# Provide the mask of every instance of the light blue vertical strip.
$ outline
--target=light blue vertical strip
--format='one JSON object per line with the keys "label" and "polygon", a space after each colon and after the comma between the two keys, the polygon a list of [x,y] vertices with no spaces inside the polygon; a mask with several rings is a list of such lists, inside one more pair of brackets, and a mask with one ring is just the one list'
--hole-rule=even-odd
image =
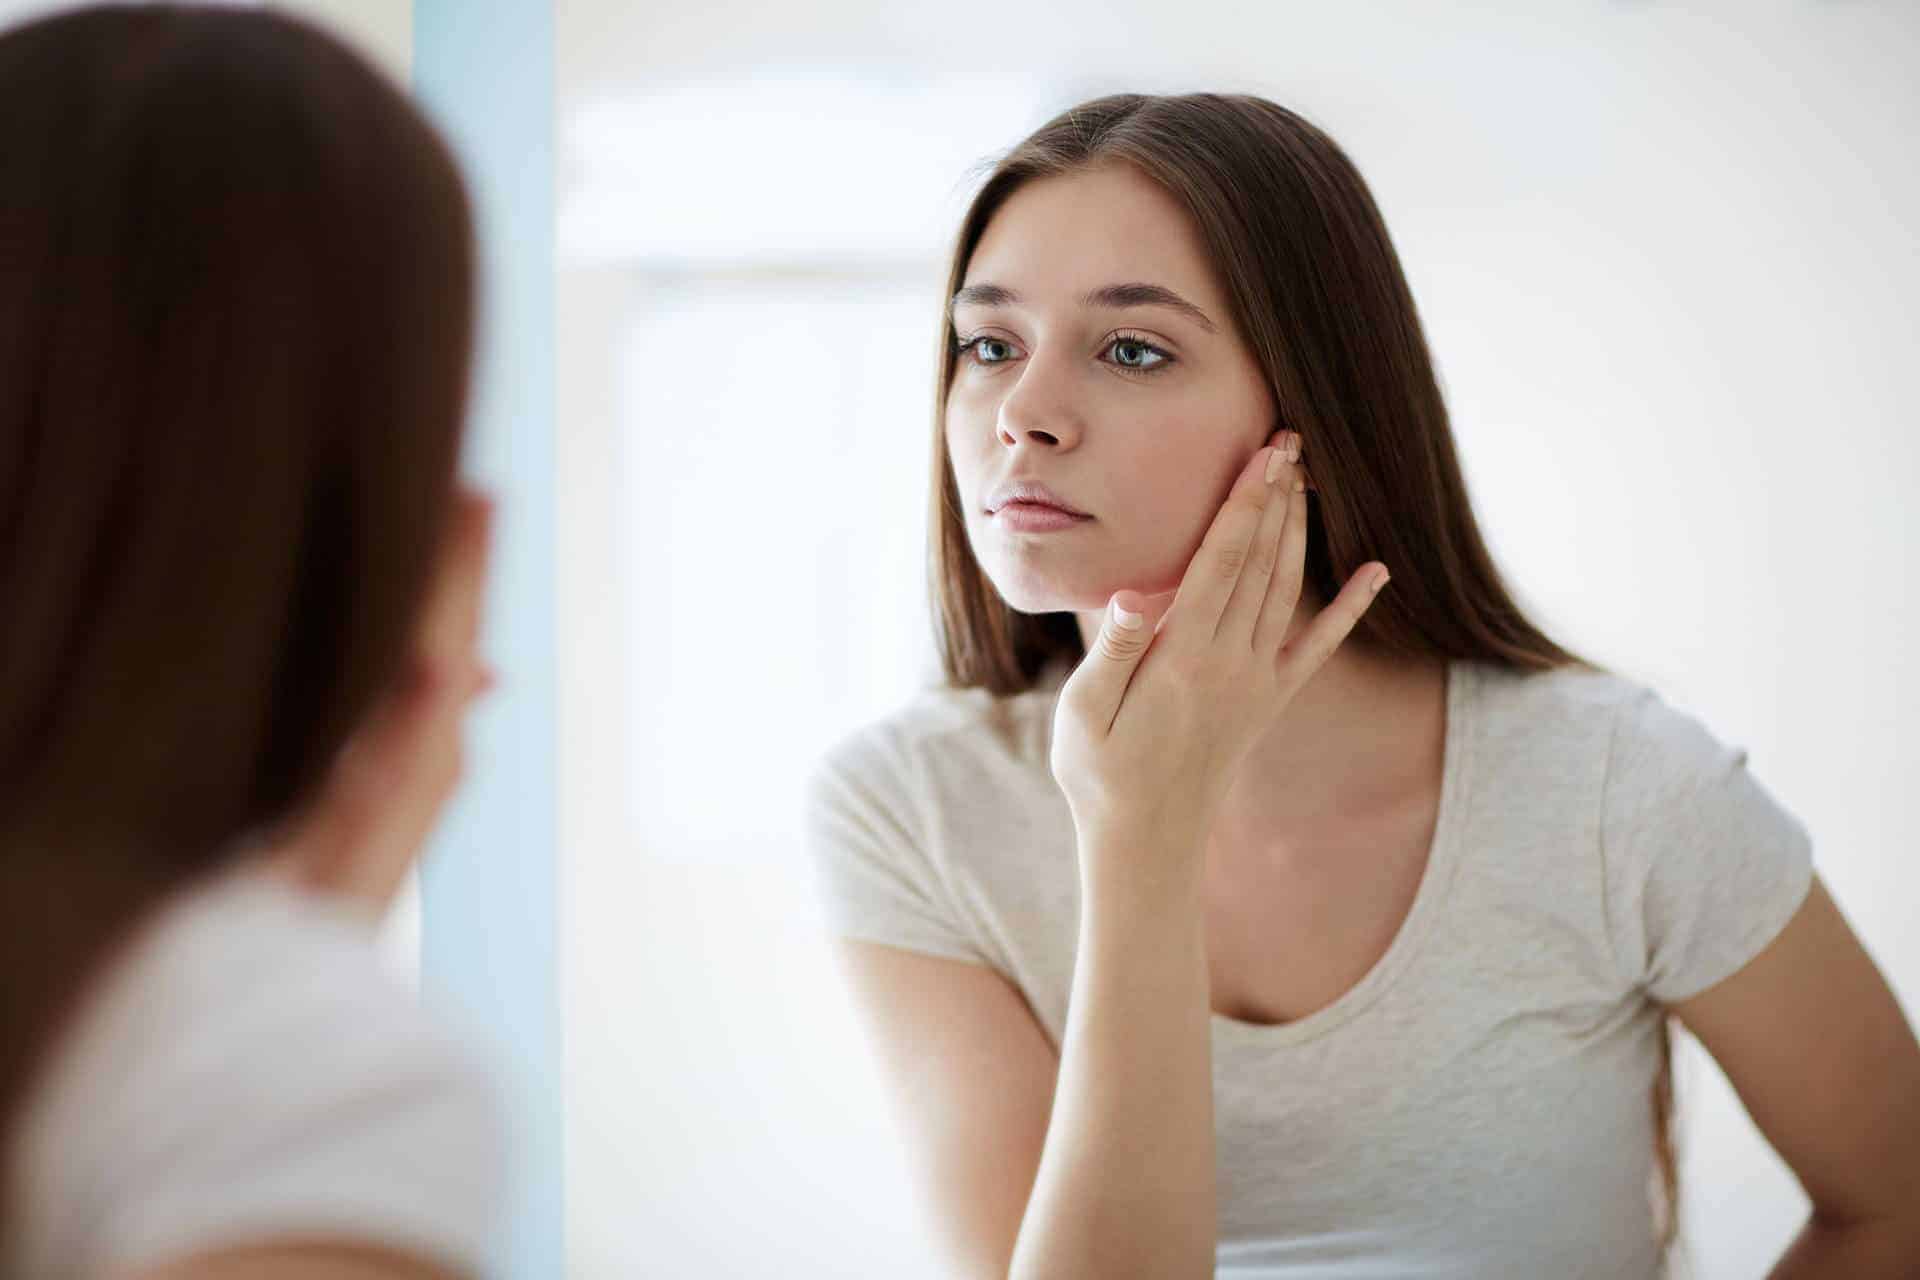
{"label": "light blue vertical strip", "polygon": [[556,923],[557,826],[555,766],[558,715],[555,620],[553,5],[539,0],[479,4],[469,0],[413,0],[413,77],[417,96],[454,144],[476,201],[482,263],[480,338],[467,471],[499,497],[483,650],[500,671],[501,685],[478,707],[469,732],[466,779],[422,866],[422,983],[462,1005],[471,1023],[490,1033],[504,1073],[515,1126],[515,1191],[493,1275],[509,1280],[551,1280],[564,1274],[561,1065]]}

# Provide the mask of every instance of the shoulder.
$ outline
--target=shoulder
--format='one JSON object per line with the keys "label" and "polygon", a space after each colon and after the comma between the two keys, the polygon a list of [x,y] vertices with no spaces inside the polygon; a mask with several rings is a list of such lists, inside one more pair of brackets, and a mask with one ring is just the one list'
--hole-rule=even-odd
{"label": "shoulder", "polygon": [[1476,684],[1483,714],[1492,729],[1508,734],[1529,730],[1548,735],[1591,732],[1597,726],[1604,735],[1609,732],[1621,708],[1651,693],[1647,686],[1634,679],[1608,670],[1571,665],[1542,670],[1522,670],[1485,662],[1470,662],[1462,665]]}
{"label": "shoulder", "polygon": [[1485,678],[1490,691],[1491,718],[1538,750],[1543,739],[1574,738],[1603,745],[1602,786],[1613,804],[1644,790],[1686,790],[1745,764],[1747,749],[1718,736],[1699,715],[1648,681],[1628,675],[1582,667],[1562,667],[1550,671],[1521,674],[1493,668]]}
{"label": "shoulder", "polygon": [[[476,1103],[493,1089],[492,1078],[467,1031],[434,1003],[423,999],[382,959],[371,924],[323,898],[259,877],[250,877],[207,894],[186,908],[147,958],[150,970],[143,976],[151,992],[164,993],[175,1014],[170,1037],[181,1046],[218,1046],[231,1062],[273,1066],[286,1087],[275,1091],[277,1101],[319,1100],[329,1088],[362,1088],[411,1076],[444,1078],[461,1102]],[[335,1039],[315,1039],[334,1031],[346,1033]]]}
{"label": "shoulder", "polygon": [[[1746,748],[1721,739],[1697,716],[1642,678],[1578,665],[1528,672],[1481,663],[1466,664],[1477,682],[1483,739],[1498,753],[1576,775],[1599,788],[1605,807],[1617,813],[1634,807],[1650,793],[1681,794],[1724,776],[1746,762]],[[1568,758],[1577,756],[1583,767],[1572,769]]]}
{"label": "shoulder", "polygon": [[1808,893],[1814,874],[1813,834],[1800,815],[1753,774],[1746,744],[1710,727],[1704,717],[1647,684],[1635,683],[1624,693],[1611,718],[1599,806],[1598,846],[1607,890],[1608,919],[1623,973],[1659,1001],[1672,1004],[1705,989],[1740,967],[1777,933]]}
{"label": "shoulder", "polygon": [[497,1084],[463,1031],[430,1008],[384,966],[368,926],[317,899],[258,877],[236,876],[170,906],[136,938],[61,1045],[33,1114],[25,1148],[28,1217],[40,1220],[51,1256],[103,1267],[145,1265],[205,1249],[288,1233],[363,1241],[413,1251],[434,1261],[476,1270],[484,1261],[487,1231],[503,1205],[506,1156],[505,1114]]}
{"label": "shoulder", "polygon": [[1075,888],[1070,818],[1049,768],[1051,713],[1066,671],[1059,663],[1033,688],[1005,697],[980,688],[922,687],[895,709],[838,735],[816,761],[804,795],[803,834],[829,919],[838,934],[1009,970],[1012,964],[1002,945],[1006,905],[1017,900],[1031,919],[1044,881],[1062,898]]}
{"label": "shoulder", "polygon": [[1653,786],[1684,787],[1696,785],[1746,764],[1748,749],[1717,734],[1699,715],[1649,686],[1639,686],[1623,700],[1614,718],[1608,783],[1613,790]]}
{"label": "shoulder", "polygon": [[1011,695],[997,695],[985,689],[929,684],[916,689],[904,703],[885,714],[860,723],[834,737],[815,760],[812,773],[815,786],[861,781],[898,788],[937,778],[977,776],[980,771],[1046,771],[1053,705],[1070,666],[1057,661],[1027,690]]}

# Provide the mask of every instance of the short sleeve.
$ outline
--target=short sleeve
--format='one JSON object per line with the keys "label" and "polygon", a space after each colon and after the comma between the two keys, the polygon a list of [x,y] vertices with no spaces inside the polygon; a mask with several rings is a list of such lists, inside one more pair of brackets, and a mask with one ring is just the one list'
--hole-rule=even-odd
{"label": "short sleeve", "polygon": [[385,970],[369,936],[278,891],[244,889],[181,913],[117,982],[64,1060],[36,1117],[27,1214],[39,1243],[28,1252],[56,1275],[134,1271],[208,1252],[291,1239],[331,1239],[389,1247],[470,1277],[488,1275],[506,1202],[510,1138],[500,1085],[462,1028]]}
{"label": "short sleeve", "polygon": [[982,964],[988,963],[964,923],[943,877],[939,874],[901,776],[900,763],[870,726],[838,741],[815,763],[804,789],[803,839],[828,925],[840,937],[882,943],[937,956]]}
{"label": "short sleeve", "polygon": [[[225,1119],[193,1126],[150,1122],[131,1132],[125,1155],[142,1188],[140,1195],[116,1198],[101,1233],[110,1264],[128,1267],[249,1242],[291,1237],[332,1237],[377,1243],[433,1261],[464,1276],[485,1276],[491,1262],[490,1235],[505,1209],[502,1178],[505,1138],[498,1098],[488,1077],[433,1038],[389,1026],[384,1044],[368,1043],[379,1022],[307,1026],[310,1037],[287,1041],[281,1053],[234,1057],[217,1068],[236,1105]],[[207,1117],[208,1081],[185,1087],[182,1113]],[[299,1048],[311,1065],[290,1069],[285,1056]]]}
{"label": "short sleeve", "polygon": [[1688,999],[1737,972],[1776,937],[1806,897],[1813,877],[1811,841],[1805,825],[1759,784],[1747,767],[1747,749],[1718,740],[1699,722],[1645,689],[1617,708],[1603,790],[1600,840],[1606,873],[1609,925],[1626,978],[1662,1004]]}

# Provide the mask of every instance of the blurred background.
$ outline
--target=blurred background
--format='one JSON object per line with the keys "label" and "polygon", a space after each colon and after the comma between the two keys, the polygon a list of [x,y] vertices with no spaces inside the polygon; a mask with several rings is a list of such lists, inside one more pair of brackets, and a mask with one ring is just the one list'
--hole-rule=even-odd
{"label": "blurred background", "polygon": [[[553,896],[541,985],[498,998],[550,1006],[506,1035],[526,1060],[552,1055],[553,1196],[530,1203],[572,1276],[931,1276],[933,1253],[878,1073],[832,965],[796,833],[802,778],[827,741],[896,707],[935,672],[924,570],[931,400],[945,251],[977,165],[1067,104],[1112,89],[1255,91],[1303,113],[1342,143],[1370,183],[1407,269],[1441,373],[1473,500],[1502,569],[1550,633],[1641,681],[1749,752],[1752,772],[1814,832],[1816,865],[1913,1017],[1920,1013],[1919,816],[1902,801],[1920,767],[1916,675],[1916,336],[1920,11],[1901,0],[1306,4],[1128,0],[1014,6],[560,0],[538,18],[546,44],[480,46],[441,72],[484,120],[494,65],[551,55],[551,134],[519,156],[549,222],[495,223],[494,269],[538,279],[492,299],[493,371],[550,356],[487,462],[521,513],[504,531],[525,567],[495,597],[489,629],[548,626],[502,661],[505,707],[532,707],[551,773],[489,773],[434,857],[477,861],[499,814],[537,828],[517,849]],[[1697,1043],[1681,1038],[1682,1208],[1696,1276],[1725,1280],[1763,1274],[1802,1222],[1808,1203]],[[431,42],[496,10],[403,0],[315,0],[302,4],[409,76]],[[428,884],[425,915],[514,944],[512,913],[491,898],[485,923]],[[419,897],[392,926],[396,964],[417,963]]]}

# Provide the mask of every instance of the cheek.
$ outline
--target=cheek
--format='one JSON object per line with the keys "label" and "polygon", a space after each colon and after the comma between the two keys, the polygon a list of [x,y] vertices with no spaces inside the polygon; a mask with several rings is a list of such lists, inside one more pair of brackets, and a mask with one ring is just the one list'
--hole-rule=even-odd
{"label": "cheek", "polygon": [[1227,495],[1238,472],[1256,445],[1244,448],[1244,441],[1205,419],[1186,419],[1142,433],[1140,447],[1134,451],[1128,469],[1142,504],[1183,528],[1199,517],[1202,529]]}
{"label": "cheek", "polygon": [[983,412],[991,413],[992,407],[997,404],[999,393],[996,389],[997,379],[991,376],[982,376],[981,371],[957,367],[949,383],[947,404],[950,412],[970,417],[977,416]]}
{"label": "cheek", "polygon": [[1173,571],[1177,575],[1198,548],[1251,450],[1241,452],[1239,440],[1199,440],[1199,432],[1191,428],[1166,432],[1165,443],[1157,442],[1137,458],[1129,472],[1136,478],[1129,488],[1129,508],[1136,546],[1155,562],[1155,572]]}
{"label": "cheek", "polygon": [[944,423],[945,451],[962,496],[971,497],[985,472],[1000,451],[996,435],[997,400],[988,403],[977,395],[970,400],[962,398],[956,385],[955,394],[948,399]]}
{"label": "cheek", "polygon": [[945,423],[950,440],[973,443],[992,432],[998,406],[997,400],[990,400],[976,391],[968,391],[965,378],[957,378],[952,385],[946,402]]}
{"label": "cheek", "polygon": [[956,429],[957,425],[950,417],[947,424],[945,446],[947,459],[962,497],[967,498],[973,493],[979,475],[981,451],[979,445],[962,431]]}

